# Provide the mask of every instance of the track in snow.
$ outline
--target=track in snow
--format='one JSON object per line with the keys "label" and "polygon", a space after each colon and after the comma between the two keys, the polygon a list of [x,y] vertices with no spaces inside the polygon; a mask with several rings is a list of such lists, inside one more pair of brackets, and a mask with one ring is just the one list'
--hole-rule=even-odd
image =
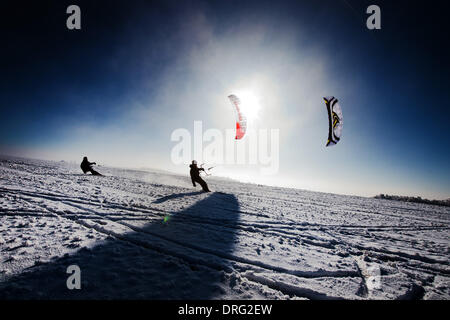
{"label": "track in snow", "polygon": [[[102,168],[107,176],[99,178],[80,174],[77,166],[72,164],[2,157],[0,163],[0,298],[38,298],[213,299],[296,299],[449,299],[449,209],[441,207],[261,186],[209,179],[212,189],[220,192],[205,194],[192,189],[187,178],[164,173]],[[66,288],[66,268],[71,264],[78,264],[82,271],[82,290],[71,291]],[[367,270],[378,270],[378,286],[371,285],[374,276]]]}

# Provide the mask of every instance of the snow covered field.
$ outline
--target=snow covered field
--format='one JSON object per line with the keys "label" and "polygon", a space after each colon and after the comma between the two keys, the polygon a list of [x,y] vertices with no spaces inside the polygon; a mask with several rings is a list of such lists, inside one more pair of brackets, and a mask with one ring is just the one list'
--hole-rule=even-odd
{"label": "snow covered field", "polygon": [[[450,208],[271,187],[207,178],[212,192],[207,194],[193,188],[187,175],[183,176],[162,173],[99,167],[104,177],[83,175],[78,165],[59,162],[19,159],[2,156],[0,160],[0,299],[110,299],[424,299],[450,299],[449,251]],[[74,264],[81,268],[81,290],[67,290],[67,267]]]}

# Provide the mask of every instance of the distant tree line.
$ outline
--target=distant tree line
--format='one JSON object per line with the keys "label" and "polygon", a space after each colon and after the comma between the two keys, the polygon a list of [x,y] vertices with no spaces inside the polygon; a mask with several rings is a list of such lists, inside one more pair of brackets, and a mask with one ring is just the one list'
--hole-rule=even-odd
{"label": "distant tree line", "polygon": [[450,206],[450,198],[445,200],[434,200],[424,199],[420,197],[402,196],[391,195],[383,194],[379,194],[381,195],[377,195],[373,198],[379,199],[396,200],[396,201],[411,202],[429,204],[431,204],[443,206]]}

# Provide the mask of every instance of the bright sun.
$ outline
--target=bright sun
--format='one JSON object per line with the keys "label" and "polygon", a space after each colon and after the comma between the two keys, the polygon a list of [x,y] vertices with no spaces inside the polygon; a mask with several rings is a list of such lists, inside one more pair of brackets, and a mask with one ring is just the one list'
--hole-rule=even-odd
{"label": "bright sun", "polygon": [[260,109],[259,97],[252,92],[250,91],[239,91],[235,93],[239,98],[241,102],[241,109],[242,113],[246,116],[248,121],[250,122],[255,120],[258,118],[258,114]]}

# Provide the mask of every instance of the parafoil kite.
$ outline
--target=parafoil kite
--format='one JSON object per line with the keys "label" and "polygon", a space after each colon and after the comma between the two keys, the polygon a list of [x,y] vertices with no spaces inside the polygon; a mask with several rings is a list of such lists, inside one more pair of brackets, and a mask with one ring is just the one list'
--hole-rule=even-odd
{"label": "parafoil kite", "polygon": [[235,95],[232,94],[227,97],[230,99],[232,105],[235,107],[236,111],[236,135],[234,139],[239,140],[243,138],[246,132],[247,128],[247,120],[246,116],[242,113],[241,106],[241,102],[239,98]]}
{"label": "parafoil kite", "polygon": [[340,140],[343,126],[343,121],[342,110],[339,104],[338,105],[338,100],[334,97],[324,97],[328,113],[329,125],[329,130],[328,139],[326,145],[327,147],[335,145]]}

